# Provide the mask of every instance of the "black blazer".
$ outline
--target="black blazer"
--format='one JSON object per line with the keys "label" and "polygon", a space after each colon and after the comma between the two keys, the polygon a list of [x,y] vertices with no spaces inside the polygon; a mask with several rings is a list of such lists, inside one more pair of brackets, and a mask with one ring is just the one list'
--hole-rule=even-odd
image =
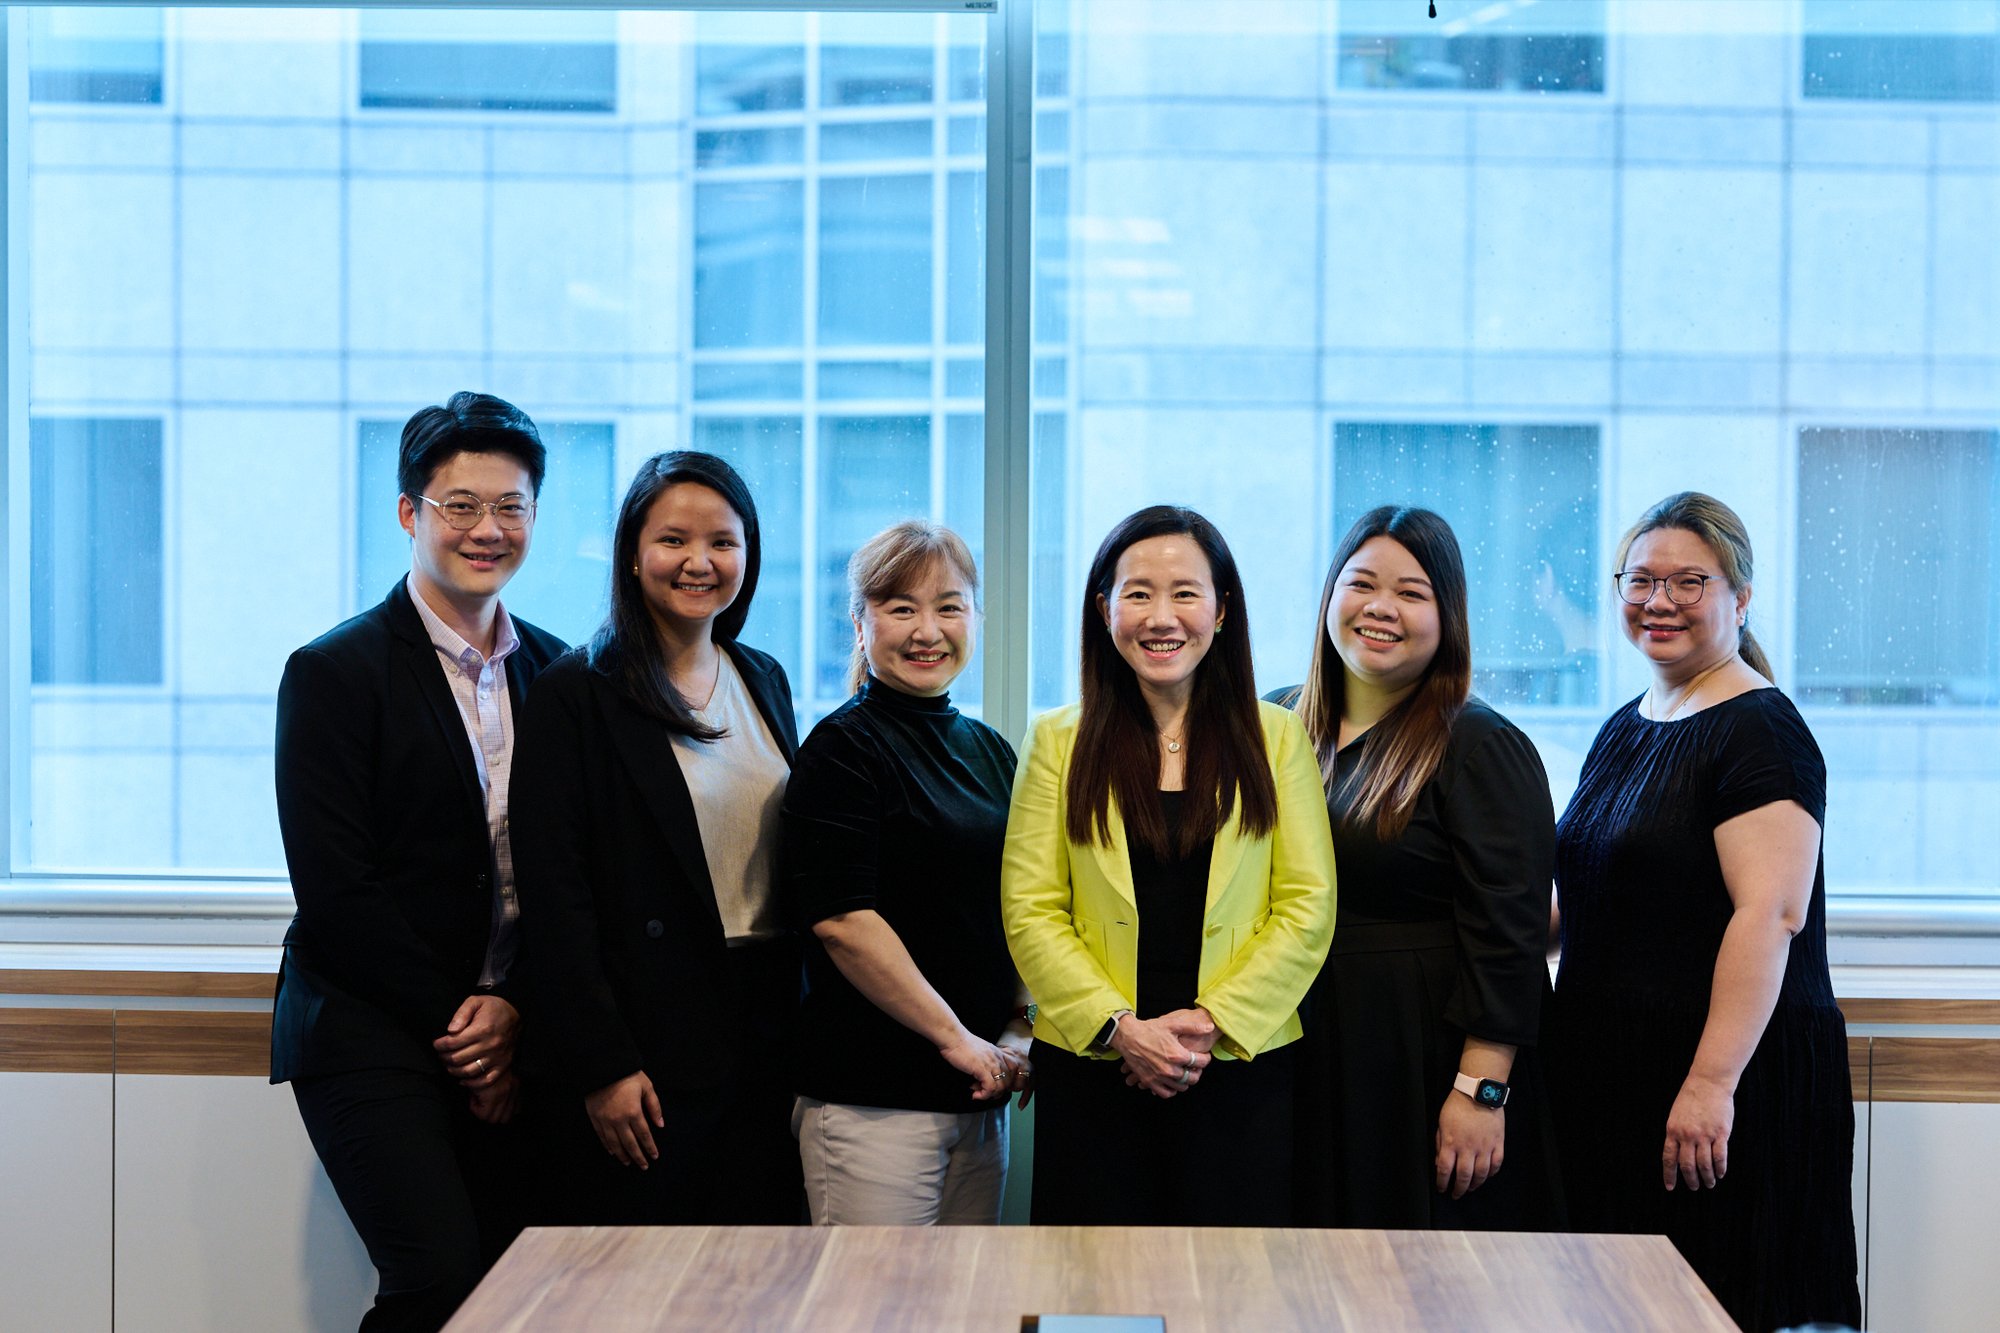
{"label": "black blazer", "polygon": [[[580,648],[556,661],[540,679],[520,726],[510,813],[522,931],[516,970],[526,993],[523,1058],[536,1073],[581,1096],[643,1069],[657,1086],[711,1087],[729,1078],[741,1045],[741,1018],[729,1001],[725,938],[691,797],[666,725],[636,708],[607,675],[592,669]],[[797,748],[789,684],[777,660],[757,650],[724,642],[755,703],[789,763]],[[764,1051],[753,1058],[779,1060],[784,1053]]]}
{"label": "black blazer", "polygon": [[[432,1043],[478,984],[492,929],[494,863],[473,748],[436,651],[403,581],[381,603],[291,654],[278,691],[275,764],[278,813],[297,910],[286,936],[273,1017],[271,1081],[366,1067],[438,1068]],[[516,732],[532,680],[565,648],[562,641],[516,618],[520,647],[505,663]]]}

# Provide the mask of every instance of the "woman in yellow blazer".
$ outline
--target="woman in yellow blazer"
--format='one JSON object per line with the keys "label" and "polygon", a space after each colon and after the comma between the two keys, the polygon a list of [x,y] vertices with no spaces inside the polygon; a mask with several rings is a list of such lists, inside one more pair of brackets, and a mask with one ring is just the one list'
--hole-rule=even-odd
{"label": "woman in yellow blazer", "polygon": [[1003,859],[1003,911],[1012,957],[1037,1003],[1034,1051],[1037,1110],[1032,1221],[1050,1224],[1290,1225],[1292,1067],[1286,1046],[1302,1034],[1297,1008],[1329,950],[1335,913],[1333,849],[1315,755],[1296,717],[1255,697],[1243,585],[1225,541],[1209,521],[1185,508],[1157,505],[1129,516],[1107,536],[1091,565],[1083,614],[1081,703],[1040,717],[1021,753]]}

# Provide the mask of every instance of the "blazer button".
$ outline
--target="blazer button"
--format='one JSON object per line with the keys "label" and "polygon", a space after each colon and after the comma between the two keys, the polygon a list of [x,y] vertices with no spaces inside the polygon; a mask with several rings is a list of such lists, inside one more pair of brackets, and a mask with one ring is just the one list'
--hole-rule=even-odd
{"label": "blazer button", "polygon": [[645,927],[645,932],[648,938],[655,939],[661,938],[665,932],[663,922],[657,919],[647,920]]}

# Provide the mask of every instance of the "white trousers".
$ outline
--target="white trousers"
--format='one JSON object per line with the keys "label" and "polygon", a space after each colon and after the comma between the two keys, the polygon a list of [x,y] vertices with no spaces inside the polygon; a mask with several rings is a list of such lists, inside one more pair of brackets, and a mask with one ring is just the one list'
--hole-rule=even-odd
{"label": "white trousers", "polygon": [[796,1100],[792,1126],[798,1139],[811,1218],[814,1225],[889,1225],[996,1224],[999,1220],[1008,1158],[1008,1114],[1005,1104],[990,1110],[959,1114],[890,1109],[829,1103],[802,1097]]}

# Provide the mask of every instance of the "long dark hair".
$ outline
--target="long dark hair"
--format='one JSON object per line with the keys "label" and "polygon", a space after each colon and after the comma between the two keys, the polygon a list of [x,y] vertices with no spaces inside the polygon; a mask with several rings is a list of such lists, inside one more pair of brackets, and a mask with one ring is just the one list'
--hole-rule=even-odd
{"label": "long dark hair", "polygon": [[640,466],[623,500],[616,524],[612,562],[609,613],[588,646],[590,667],[610,677],[626,697],[642,711],[662,721],[673,732],[703,740],[717,740],[726,733],[699,721],[671,680],[658,634],[636,572],[638,542],[652,504],[668,487],[683,483],[699,484],[719,494],[742,522],[745,542],[743,577],[737,597],[711,623],[711,638],[720,645],[739,637],[753,600],[761,568],[761,537],[755,505],[746,483],[731,465],[715,455],[696,451],[669,451],[654,455]]}
{"label": "long dark hair", "polygon": [[[1297,703],[1301,719],[1318,755],[1327,792],[1345,797],[1344,821],[1355,828],[1371,826],[1380,840],[1392,841],[1406,830],[1422,787],[1434,776],[1445,752],[1452,726],[1470,695],[1471,661],[1467,583],[1459,545],[1449,524],[1432,510],[1388,504],[1366,512],[1348,531],[1335,551],[1323,591],[1310,667]],[[1329,637],[1327,620],[1342,570],[1366,541],[1385,536],[1401,544],[1423,569],[1431,584],[1439,619],[1438,650],[1416,687],[1369,730],[1357,768],[1336,794],[1338,736],[1345,695],[1345,667]]]}
{"label": "long dark hair", "polygon": [[[1616,569],[1622,571],[1632,543],[1643,533],[1662,528],[1686,531],[1700,539],[1714,555],[1732,591],[1739,592],[1750,586],[1755,568],[1747,526],[1729,505],[1704,493],[1690,491],[1673,494],[1650,507],[1624,535],[1618,546]],[[1775,683],[1770,663],[1747,624],[1747,611],[1739,629],[1738,652],[1751,668]]]}
{"label": "long dark hair", "polygon": [[[1240,574],[1227,544],[1212,523],[1189,508],[1162,505],[1142,509],[1123,520],[1105,537],[1090,566],[1083,599],[1081,644],[1081,719],[1067,786],[1067,833],[1073,843],[1110,843],[1109,804],[1115,798],[1131,843],[1160,856],[1186,856],[1219,831],[1233,808],[1245,833],[1260,838],[1276,827],[1276,799],[1254,685],[1247,612]],[[1170,838],[1158,792],[1161,761],[1156,726],[1133,671],[1118,652],[1097,603],[1111,596],[1118,560],[1129,547],[1150,537],[1189,536],[1206,556],[1218,596],[1221,619],[1207,653],[1196,667],[1183,739],[1186,747],[1185,787],[1190,799],[1177,838]]]}

